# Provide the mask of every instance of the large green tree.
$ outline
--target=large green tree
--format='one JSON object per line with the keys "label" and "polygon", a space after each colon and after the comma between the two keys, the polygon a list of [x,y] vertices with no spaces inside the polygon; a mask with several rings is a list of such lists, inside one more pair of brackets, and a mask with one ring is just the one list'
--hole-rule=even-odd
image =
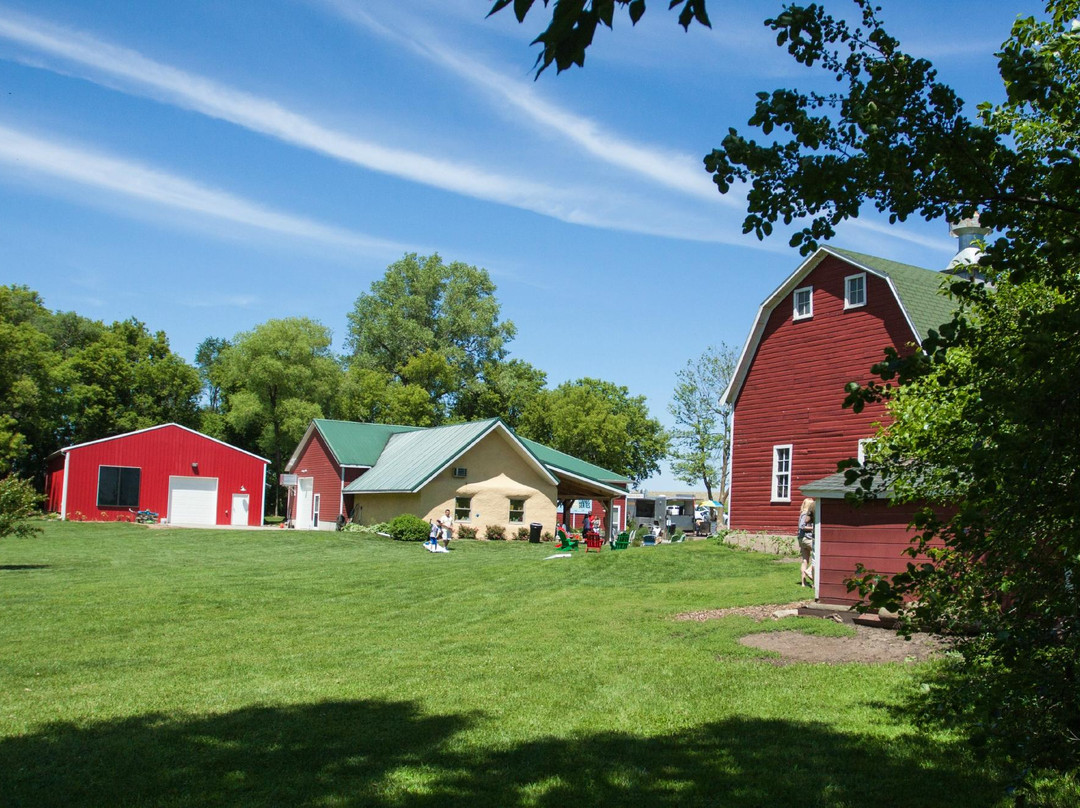
{"label": "large green tree", "polygon": [[[979,267],[989,284],[958,274],[950,285],[961,311],[907,358],[890,351],[877,369],[883,382],[848,389],[850,407],[885,398],[896,420],[872,450],[870,464],[850,472],[871,490],[891,489],[897,498],[934,504],[918,517],[919,539],[911,551],[931,557],[891,581],[868,574],[860,583],[872,605],[906,606],[905,617],[940,626],[953,625],[975,634],[958,646],[962,663],[929,691],[935,715],[951,716],[1025,772],[1041,764],[1074,771],[1080,763],[1080,690],[1075,685],[1080,648],[1080,426],[1076,420],[1080,356],[1074,348],[1080,334],[1080,28],[1077,0],[1050,1],[1040,17],[1020,17],[998,55],[1006,102],[969,111],[928,60],[906,53],[882,25],[871,1],[856,0],[857,18],[853,23],[831,16],[822,5],[789,5],[766,23],[796,61],[835,77],[834,92],[818,93],[785,88],[761,93],[751,123],[765,138],[758,140],[731,130],[705,161],[720,191],[745,187],[748,207],[744,230],[766,238],[777,226],[793,226],[790,243],[807,254],[846,220],[874,207],[895,222],[914,216],[955,221],[977,214],[992,231]],[[582,59],[559,59],[558,43],[585,52],[596,26],[580,14],[600,11],[599,21],[610,25],[613,2],[640,16],[644,3],[597,0],[589,3],[558,3],[542,44],[541,68],[554,60],[560,69]],[[520,19],[534,3],[514,3]]]}
{"label": "large green tree", "polygon": [[136,319],[105,325],[70,312],[50,312],[37,293],[24,287],[0,287],[0,352],[5,360],[0,365],[0,472],[13,470],[25,477],[42,479],[45,457],[65,445],[104,437],[169,421],[195,426],[198,379],[193,368],[173,353],[163,332],[152,334]]}
{"label": "large green tree", "polygon": [[547,377],[545,372],[520,359],[511,359],[506,361],[490,363],[483,371],[482,375],[467,382],[458,399],[456,415],[465,420],[477,420],[500,416],[511,428],[517,429],[529,408],[546,389]]}
{"label": "large green tree", "polygon": [[194,427],[198,424],[197,407],[200,384],[197,371],[171,351],[165,332],[150,333],[144,324],[134,318],[106,326],[97,338],[71,354],[61,367],[68,385],[66,395],[72,411],[68,438],[75,443],[170,422]]}
{"label": "large green tree", "polygon": [[436,424],[454,416],[463,391],[504,360],[507,344],[515,335],[514,323],[500,320],[500,307],[495,295],[495,286],[486,271],[460,262],[444,263],[438,255],[424,256],[409,254],[388,267],[382,279],[373,282],[369,292],[359,295],[353,311],[348,314],[348,366],[383,372],[402,387],[427,390]]}
{"label": "large green tree", "polygon": [[709,499],[719,498],[726,507],[730,442],[730,407],[721,403],[721,396],[730,383],[738,357],[737,350],[722,343],[719,348],[711,347],[679,371],[669,410],[675,420],[675,427],[671,432],[673,446],[671,467],[677,478],[689,484],[700,483],[705,486]]}
{"label": "large green tree", "polygon": [[644,396],[631,396],[627,388],[610,382],[591,378],[565,383],[538,396],[524,413],[518,430],[522,435],[587,461],[629,477],[637,483],[659,471],[659,462],[667,453],[670,438],[660,422],[651,416]]}
{"label": "large green tree", "polygon": [[[312,419],[329,416],[341,381],[341,366],[331,351],[331,333],[326,327],[307,318],[294,317],[270,320],[234,337],[217,359],[215,373],[225,398],[224,419],[240,446],[268,456],[275,486],[278,475],[283,470],[285,460],[298,443]],[[280,491],[276,486],[275,515],[279,509]]]}
{"label": "large green tree", "polygon": [[40,329],[40,320],[48,315],[38,294],[23,286],[0,286],[0,423],[0,475],[15,471],[24,474],[40,473],[36,466],[42,451],[55,449],[55,440],[52,435],[59,426],[59,411],[53,399],[59,386],[57,375],[58,360],[51,338]]}

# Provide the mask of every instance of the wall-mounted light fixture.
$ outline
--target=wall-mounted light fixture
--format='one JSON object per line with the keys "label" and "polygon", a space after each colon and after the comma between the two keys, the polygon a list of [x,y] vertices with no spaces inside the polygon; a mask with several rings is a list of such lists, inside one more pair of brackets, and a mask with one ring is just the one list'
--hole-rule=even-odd
{"label": "wall-mounted light fixture", "polygon": [[241,485],[240,490],[241,494],[242,493],[246,492],[246,487],[243,485]]}
{"label": "wall-mounted light fixture", "polygon": [[192,471],[196,473],[198,472],[199,465],[198,462],[192,462],[191,465]]}

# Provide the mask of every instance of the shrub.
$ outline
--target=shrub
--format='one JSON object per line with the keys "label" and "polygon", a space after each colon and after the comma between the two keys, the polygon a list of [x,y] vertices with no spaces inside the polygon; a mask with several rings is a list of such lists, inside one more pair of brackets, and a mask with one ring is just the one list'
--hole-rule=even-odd
{"label": "shrub", "polygon": [[462,539],[476,539],[478,532],[478,528],[466,525],[459,525],[457,528],[457,538]]}
{"label": "shrub", "polygon": [[39,527],[27,523],[27,519],[38,511],[42,497],[35,492],[30,482],[12,475],[0,480],[0,538],[7,536],[28,537],[40,531]]}
{"label": "shrub", "polygon": [[389,532],[393,539],[400,541],[422,542],[428,539],[431,527],[429,523],[423,519],[411,514],[401,514],[389,522],[387,526]]}
{"label": "shrub", "polygon": [[501,525],[493,525],[495,524],[486,526],[484,537],[490,541],[506,541],[506,529]]}
{"label": "shrub", "polygon": [[516,540],[521,541],[525,541],[529,540],[530,532],[529,528],[522,526],[517,529],[515,536]]}
{"label": "shrub", "polygon": [[549,531],[544,531],[541,536],[541,540],[544,542],[549,542],[554,541],[554,535]]}

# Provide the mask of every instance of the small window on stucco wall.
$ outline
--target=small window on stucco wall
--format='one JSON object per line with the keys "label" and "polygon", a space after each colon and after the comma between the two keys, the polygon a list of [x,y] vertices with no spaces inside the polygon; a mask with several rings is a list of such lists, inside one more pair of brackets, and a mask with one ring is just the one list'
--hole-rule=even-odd
{"label": "small window on stucco wall", "polygon": [[524,523],[525,519],[525,499],[509,499],[509,523]]}
{"label": "small window on stucco wall", "polygon": [[471,510],[471,497],[457,497],[455,500],[455,506],[454,517],[455,521],[462,521],[466,522],[470,520]]}

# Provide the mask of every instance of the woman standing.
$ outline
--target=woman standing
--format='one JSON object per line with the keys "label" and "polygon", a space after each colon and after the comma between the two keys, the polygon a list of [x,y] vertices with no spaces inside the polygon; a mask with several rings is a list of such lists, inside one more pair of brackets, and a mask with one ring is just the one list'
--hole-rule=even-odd
{"label": "woman standing", "polygon": [[797,538],[801,560],[800,577],[800,586],[806,586],[808,581],[813,585],[813,570],[811,562],[811,556],[813,547],[815,499],[806,497],[801,505],[799,517]]}

